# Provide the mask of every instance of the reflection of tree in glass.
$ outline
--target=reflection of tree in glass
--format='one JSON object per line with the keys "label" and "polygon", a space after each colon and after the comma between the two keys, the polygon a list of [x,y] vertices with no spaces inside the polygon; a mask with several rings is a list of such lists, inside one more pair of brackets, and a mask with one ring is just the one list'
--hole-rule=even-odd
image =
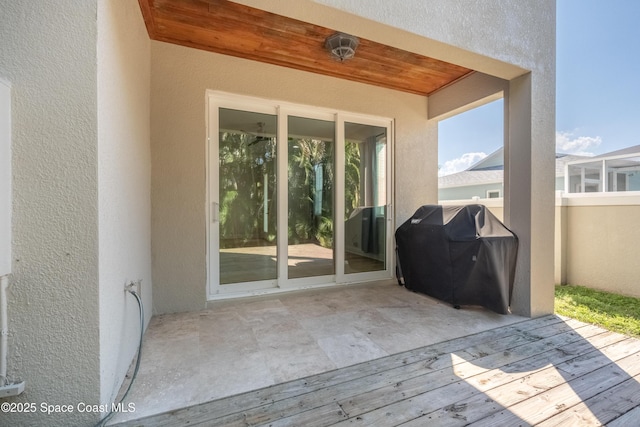
{"label": "reflection of tree in glass", "polygon": [[[220,199],[220,248],[228,248],[255,245],[274,244],[276,236],[276,144],[274,138],[258,138],[244,133],[222,132],[220,136],[219,153]],[[288,236],[290,244],[315,243],[329,248],[333,247],[334,142],[303,138],[289,140],[289,165],[288,176],[289,218]],[[345,214],[347,219],[355,207],[360,206],[360,154],[358,144],[346,142],[345,151]],[[268,227],[264,230],[264,208],[265,194],[267,202],[268,215],[267,219]]]}
{"label": "reflection of tree in glass", "polygon": [[334,181],[333,152],[334,143],[313,139],[289,139],[289,168],[288,172],[289,188],[289,227],[288,232],[289,244],[310,243],[315,243],[331,248],[333,244],[333,185]]}
{"label": "reflection of tree in glass", "polygon": [[[269,243],[275,241],[276,219],[275,143],[272,138],[257,139],[253,136],[242,133],[223,132],[220,136],[219,154],[220,198],[220,247],[225,248]],[[268,215],[268,228],[264,231],[264,204],[266,196]]]}
{"label": "reflection of tree in glass", "polygon": [[360,153],[359,144],[347,141],[345,145],[345,219],[348,219],[355,208],[360,206]]}

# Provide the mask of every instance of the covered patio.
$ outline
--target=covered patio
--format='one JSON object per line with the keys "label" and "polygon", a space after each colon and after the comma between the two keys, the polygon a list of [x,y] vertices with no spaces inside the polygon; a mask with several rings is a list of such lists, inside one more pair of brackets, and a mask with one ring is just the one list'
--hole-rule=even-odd
{"label": "covered patio", "polygon": [[[321,403],[315,413],[286,391],[288,404],[303,408],[298,412],[279,406],[280,397],[270,398],[254,407],[253,398],[292,387],[316,402],[316,390],[326,395],[355,396],[386,387],[372,379],[392,377],[407,354],[433,354],[430,346],[456,346],[450,351],[464,358],[483,357],[484,353],[464,353],[466,339],[470,348],[491,336],[490,332],[551,311],[548,253],[534,243],[549,231],[543,206],[552,199],[540,196],[530,163],[540,148],[532,149],[532,83],[525,69],[441,44],[369,19],[356,18],[347,12],[307,1],[302,8],[259,1],[219,1],[143,0],[139,1],[152,47],[152,231],[154,308],[161,313],[152,319],[145,340],[141,372],[127,401],[136,405],[136,412],[116,414],[112,422],[171,424],[179,422],[166,413],[185,414],[185,423],[317,425],[342,421],[372,425],[363,416],[373,408],[348,411],[344,402]],[[505,221],[520,237],[520,257],[511,315],[501,316],[475,307],[458,311],[445,304],[401,288],[393,280],[393,230],[419,206],[436,198],[437,121],[501,97],[505,99]],[[385,202],[372,204],[384,210],[386,259],[378,266],[362,268],[387,275],[359,285],[349,278],[350,256],[345,244],[345,197],[340,191],[347,179],[340,176],[346,162],[338,153],[328,162],[339,166],[323,176],[335,176],[323,201],[333,200],[330,243],[316,244],[291,241],[292,195],[297,188],[291,176],[291,157],[302,136],[323,141],[340,153],[340,139],[348,133],[346,117],[353,111],[385,136]],[[244,236],[237,235],[208,237],[225,226],[224,218],[241,218],[226,211],[223,203],[247,187],[219,172],[228,164],[237,165],[239,156],[222,158],[222,147],[228,147],[227,135],[247,134],[247,148],[270,144],[270,156],[260,158],[259,166],[275,158],[280,172],[289,170],[288,180],[263,167],[255,184],[258,209],[246,218],[258,218],[259,232]],[[337,30],[359,35],[357,56],[347,61],[331,61],[324,46],[325,39]],[[254,133],[246,132],[248,123],[233,127],[239,110],[259,125]],[[326,131],[299,130],[298,123],[321,120]],[[536,341],[507,328],[507,342]],[[202,133],[202,93],[208,94],[206,133]],[[273,408],[277,415],[245,420],[246,411],[268,412]],[[300,388],[306,379],[328,385],[317,389]],[[449,372],[455,371],[452,357],[435,350],[444,360]],[[245,298],[229,301],[223,291],[237,287],[240,291],[227,294]],[[252,281],[275,286],[267,289],[245,285]],[[191,420],[191,411],[206,412],[205,418]],[[421,355],[410,364],[425,367]],[[260,99],[283,100],[265,106]],[[267,190],[277,189],[278,197],[269,198]],[[189,207],[200,206],[205,193],[205,211]],[[325,382],[334,375],[347,381]],[[392,384],[413,378],[410,372]],[[261,106],[249,112],[248,104]],[[332,388],[346,386],[345,392]]]}
{"label": "covered patio", "polygon": [[[548,114],[532,109],[534,87],[528,69],[428,38],[380,21],[316,2],[279,5],[258,0],[235,2],[225,1],[139,0],[139,5],[151,44],[151,106],[152,198],[153,304],[159,313],[197,310],[219,298],[393,278],[393,231],[421,205],[437,201],[438,120],[499,98],[504,98],[505,222],[518,236],[520,245],[512,312],[531,317],[551,312],[552,254],[544,248],[552,238],[552,184],[542,172],[552,164],[553,151],[542,148],[553,144],[553,133],[547,122],[532,119],[535,114]],[[333,60],[325,44],[333,34],[355,34],[358,41],[355,57],[347,60]],[[359,209],[372,209],[369,229],[353,239],[348,220]],[[297,252],[310,244],[327,250],[322,262],[305,263]],[[248,242],[258,242],[260,257],[244,256]],[[365,235],[370,235],[368,248],[364,250]],[[205,123],[201,119],[205,94]]]}
{"label": "covered patio", "polygon": [[[433,0],[429,2],[411,1],[399,8],[384,0],[169,0],[93,1],[65,0],[43,10],[24,2],[7,2],[0,27],[0,78],[11,86],[8,142],[11,148],[11,187],[5,256],[10,272],[8,378],[25,382],[25,393],[7,398],[12,402],[88,403],[106,408],[115,400],[138,348],[140,311],[133,290],[144,304],[146,337],[142,370],[130,398],[141,417],[267,387],[285,388],[308,376],[344,375],[367,366],[380,368],[398,354],[553,313],[553,203],[555,2]],[[396,286],[393,233],[421,205],[437,203],[438,121],[499,98],[504,98],[505,224],[518,235],[520,244],[510,316],[499,316],[473,309],[458,311]],[[7,413],[2,420],[13,425],[93,425],[105,414],[76,411],[69,413]],[[333,60],[326,48],[326,39],[339,32],[359,39],[356,56],[344,61]],[[254,242],[269,253],[231,253],[233,241]],[[245,211],[220,209],[232,201],[261,201]],[[259,259],[258,277],[231,276]],[[347,222],[358,209],[368,213],[350,229]],[[318,243],[325,254],[295,253]],[[258,218],[260,234],[240,229]],[[225,231],[216,237],[222,219],[236,220]],[[250,181],[237,179],[246,170],[254,170]],[[287,174],[296,161],[299,180]],[[295,213],[290,207],[295,202],[306,201]],[[250,187],[250,198],[235,197]],[[238,158],[253,166],[239,168]]]}

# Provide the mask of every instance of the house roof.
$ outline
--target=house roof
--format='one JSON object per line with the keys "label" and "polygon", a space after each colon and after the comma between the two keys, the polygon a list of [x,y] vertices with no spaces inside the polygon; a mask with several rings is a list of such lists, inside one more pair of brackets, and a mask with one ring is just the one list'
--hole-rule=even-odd
{"label": "house roof", "polygon": [[[498,183],[503,181],[504,159],[502,147],[474,164],[464,171],[448,175],[442,176],[438,178],[439,188],[449,188]],[[560,177],[564,176],[566,162],[584,159],[589,159],[593,157],[556,153],[556,161],[555,163],[556,177]],[[631,152],[637,152],[640,146],[636,146],[636,151]]]}
{"label": "house roof", "polygon": [[590,158],[597,159],[621,155],[640,153],[640,145],[636,145],[634,146],[633,146],[618,150],[592,157]]}
{"label": "house roof", "polygon": [[181,0],[138,0],[150,39],[209,51],[331,76],[421,95],[428,95],[470,74],[473,70],[443,61],[359,37],[355,58],[342,62],[332,59],[325,47],[325,40],[336,32],[335,30],[226,0],[189,1]]}
{"label": "house roof", "polygon": [[470,166],[467,170],[479,171],[480,170],[502,170],[504,167],[504,160],[503,149],[502,147]]}
{"label": "house roof", "polygon": [[463,187],[465,186],[478,185],[503,182],[503,169],[499,170],[468,170],[444,176],[438,178],[439,188]]}

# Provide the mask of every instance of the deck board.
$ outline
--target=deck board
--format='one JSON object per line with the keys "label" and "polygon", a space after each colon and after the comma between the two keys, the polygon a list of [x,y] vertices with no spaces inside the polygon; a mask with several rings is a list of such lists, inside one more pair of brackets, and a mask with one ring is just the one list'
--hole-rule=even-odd
{"label": "deck board", "polygon": [[440,425],[447,426],[470,425],[601,425],[609,423],[613,426],[637,425],[640,403],[640,340],[607,331],[598,327],[555,316],[546,316],[397,354],[301,379],[117,425],[124,426],[177,426],[184,425],[231,426],[405,426]]}

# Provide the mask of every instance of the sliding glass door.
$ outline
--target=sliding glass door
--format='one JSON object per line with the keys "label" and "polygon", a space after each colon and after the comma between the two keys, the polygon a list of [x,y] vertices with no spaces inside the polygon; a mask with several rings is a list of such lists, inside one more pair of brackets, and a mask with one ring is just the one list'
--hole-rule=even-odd
{"label": "sliding glass door", "polygon": [[383,271],[387,269],[388,216],[387,211],[388,199],[387,154],[388,148],[386,127],[358,123],[344,122],[344,157],[345,161],[344,174],[345,225],[344,240],[345,245],[344,274]]}
{"label": "sliding glass door", "polygon": [[208,95],[208,264],[209,298],[222,295],[261,292],[274,288],[295,288],[389,278],[392,231],[390,201],[390,120],[357,118],[325,111],[315,112],[306,107],[280,106],[265,101],[222,95],[213,92]]}
{"label": "sliding glass door", "polygon": [[209,171],[215,174],[210,181],[211,206],[210,237],[212,241],[212,264],[217,276],[216,285],[230,288],[239,283],[250,284],[240,288],[247,290],[275,286],[277,277],[277,259],[276,206],[277,197],[276,172],[277,143],[276,133],[276,114],[225,108],[217,108],[215,112],[218,124],[217,137],[210,146],[212,163]]}
{"label": "sliding glass door", "polygon": [[288,163],[287,167],[288,209],[288,240],[287,253],[288,259],[287,278],[292,279],[321,276],[330,276],[335,274],[334,228],[334,180],[335,122],[294,116],[288,116]]}

